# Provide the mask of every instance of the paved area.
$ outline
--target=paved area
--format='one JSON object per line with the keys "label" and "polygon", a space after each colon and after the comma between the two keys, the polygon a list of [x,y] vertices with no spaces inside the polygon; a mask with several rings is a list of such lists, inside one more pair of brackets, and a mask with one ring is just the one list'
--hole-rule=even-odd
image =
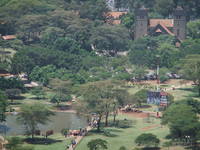
{"label": "paved area", "polygon": [[[79,142],[83,139],[84,136],[77,136],[75,140],[76,141],[76,145],[72,146],[72,143],[70,146],[68,150],[74,150]],[[92,128],[89,126],[87,128],[87,132],[89,132]]]}

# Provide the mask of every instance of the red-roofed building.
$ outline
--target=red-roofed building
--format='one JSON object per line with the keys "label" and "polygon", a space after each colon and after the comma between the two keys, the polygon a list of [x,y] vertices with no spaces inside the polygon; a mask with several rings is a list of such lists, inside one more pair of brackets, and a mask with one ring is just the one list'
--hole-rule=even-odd
{"label": "red-roofed building", "polygon": [[11,40],[16,39],[16,36],[14,35],[4,35],[6,36],[2,36],[0,37],[4,40]]}
{"label": "red-roofed building", "polygon": [[156,36],[162,34],[166,34],[174,36],[176,36],[179,41],[184,40],[186,37],[186,22],[187,24],[186,18],[186,14],[184,10],[180,7],[174,10],[173,17],[173,19],[149,19],[148,16],[148,11],[145,7],[138,9],[135,14],[136,17],[135,30],[134,36],[136,40],[137,39],[146,35]]}

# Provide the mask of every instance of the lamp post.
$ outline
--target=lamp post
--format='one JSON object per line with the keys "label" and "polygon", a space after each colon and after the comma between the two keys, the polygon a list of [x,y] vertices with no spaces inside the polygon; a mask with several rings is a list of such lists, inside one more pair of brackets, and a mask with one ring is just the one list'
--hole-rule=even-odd
{"label": "lamp post", "polygon": [[160,61],[160,56],[158,55],[156,55],[157,68],[156,71],[157,85],[157,91],[159,91],[159,86],[160,82],[159,75],[160,65],[159,67]]}

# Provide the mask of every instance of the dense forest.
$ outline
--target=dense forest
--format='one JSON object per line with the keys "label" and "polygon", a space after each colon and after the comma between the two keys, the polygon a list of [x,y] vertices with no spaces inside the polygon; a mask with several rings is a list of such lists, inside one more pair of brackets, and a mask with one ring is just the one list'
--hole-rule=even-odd
{"label": "dense forest", "polygon": [[[30,80],[42,82],[41,83],[46,86],[51,78],[58,78],[64,80],[71,80],[75,84],[81,84],[86,82],[103,80],[112,78],[122,80],[129,80],[134,77],[139,78],[145,75],[146,69],[155,69],[158,62],[158,54],[160,58],[161,74],[168,72],[178,72],[180,68],[179,63],[181,59],[190,54],[199,54],[200,21],[198,20],[200,3],[198,0],[194,1],[180,0],[171,0],[167,1],[163,0],[138,0],[116,1],[116,8],[125,7],[129,7],[129,13],[121,16],[122,23],[119,25],[111,25],[106,22],[107,18],[106,12],[110,12],[105,0],[1,0],[0,5],[0,31],[1,35],[16,35],[18,39],[12,40],[0,40],[1,51],[11,47],[15,52],[14,56],[5,55],[2,51],[1,60],[1,64],[0,68],[16,74],[22,72],[27,74]],[[187,11],[188,17],[187,40],[183,41],[180,47],[175,47],[175,37],[166,35],[151,37],[147,36],[137,40],[133,40],[134,28],[134,10],[142,6],[148,7],[151,18],[170,18],[174,8],[181,5]],[[120,56],[117,52],[125,52],[129,52],[127,56]]]}

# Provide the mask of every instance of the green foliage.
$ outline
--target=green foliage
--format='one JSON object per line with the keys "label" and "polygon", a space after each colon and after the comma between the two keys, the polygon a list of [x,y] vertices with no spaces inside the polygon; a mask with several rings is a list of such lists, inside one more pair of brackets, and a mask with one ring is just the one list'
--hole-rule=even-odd
{"label": "green foliage", "polygon": [[126,150],[128,149],[124,146],[122,146],[118,149],[121,150]]}
{"label": "green foliage", "polygon": [[200,114],[200,102],[197,100],[190,98],[186,99],[185,99],[179,102],[175,102],[178,104],[183,103],[187,105],[192,107],[194,112]]}
{"label": "green foliage", "polygon": [[27,104],[22,106],[21,107],[21,111],[18,117],[19,122],[24,125],[26,126],[26,128],[27,134],[31,134],[32,138],[34,138],[34,134],[37,129],[38,124],[45,124],[49,121],[49,117],[55,114],[48,109],[45,105],[39,104]]}
{"label": "green foliage", "polygon": [[81,5],[80,10],[80,17],[83,18],[87,18],[93,20],[105,20],[105,13],[108,11],[106,3],[104,0],[100,0],[92,1],[94,0],[89,0],[87,1]]}
{"label": "green foliage", "polygon": [[66,52],[60,51],[56,51],[54,50],[41,47],[27,47],[27,49],[24,49],[17,53],[15,55],[12,60],[12,69],[14,73],[18,73],[23,72],[27,73],[29,75],[32,71],[34,67],[38,66],[40,67],[48,65],[53,65],[57,67],[55,68],[64,68],[73,72],[77,72],[77,70],[79,70],[81,66],[81,63],[80,63],[82,59],[80,56],[81,55],[76,55]]}
{"label": "green foliage", "polygon": [[6,120],[6,114],[5,116],[6,109],[8,105],[7,100],[7,98],[4,92],[0,91],[0,122],[2,122]]}
{"label": "green foliage", "polygon": [[200,20],[196,20],[194,21],[188,22],[187,27],[188,32],[188,36],[189,36],[194,39],[196,39],[200,38]]}
{"label": "green foliage", "polygon": [[164,68],[160,68],[159,75],[160,82],[163,83],[168,80],[169,80],[169,76],[168,78],[167,73],[171,72],[168,70],[170,69]]}
{"label": "green foliage", "polygon": [[144,133],[140,135],[135,139],[135,143],[137,143],[139,145],[143,145],[147,147],[152,146],[157,147],[160,142],[160,140],[154,135],[150,133]]}
{"label": "green foliage", "polygon": [[61,134],[65,136],[66,137],[68,135],[69,131],[69,129],[65,128],[61,130]]}
{"label": "green foliage", "polygon": [[160,62],[159,62],[161,67],[165,67],[170,68],[176,63],[179,58],[179,51],[176,47],[175,49],[175,46],[168,44],[163,44],[156,50],[158,50],[158,54],[160,58]]}
{"label": "green foliage", "polygon": [[193,140],[195,140],[196,137],[199,130],[199,123],[197,115],[192,107],[184,103],[178,104],[175,103],[175,104],[170,105],[164,113],[163,116],[162,123],[168,125],[170,129],[170,131],[172,138],[179,139],[184,139],[186,135],[187,136],[191,136],[189,137]]}
{"label": "green foliage", "polygon": [[83,97],[84,98],[80,101],[79,102],[79,108],[78,106],[79,111],[81,111],[86,114],[95,113],[97,114],[99,118],[97,121],[97,130],[100,131],[101,124],[102,118],[105,114],[106,121],[105,122],[105,126],[109,125],[108,124],[108,119],[110,112],[114,112],[118,109],[116,106],[118,102],[118,98],[120,102],[121,100],[121,99],[119,95],[115,95],[116,92],[115,89],[116,86],[120,86],[120,84],[119,82],[109,81],[97,81],[99,82],[94,82],[83,85],[80,88],[80,92]]}
{"label": "green foliage", "polygon": [[43,99],[45,96],[45,94],[42,87],[36,87],[32,89],[31,92],[32,94],[36,96],[37,99]]}
{"label": "green foliage", "polygon": [[18,137],[12,137],[8,139],[8,144],[6,144],[6,148],[10,150],[34,150],[34,147],[30,146],[23,146],[23,142],[22,139],[21,139]]}
{"label": "green foliage", "polygon": [[22,82],[17,78],[7,78],[9,79],[4,78],[0,78],[0,88],[1,90],[12,89],[17,89],[24,90],[24,86]]}
{"label": "green foliage", "polygon": [[108,149],[107,146],[107,141],[100,139],[93,139],[95,140],[91,140],[90,143],[89,141],[87,145],[90,150],[95,150]]}
{"label": "green foliage", "polygon": [[21,90],[19,89],[6,89],[5,92],[8,98],[10,99],[14,99],[19,97],[21,93]]}
{"label": "green foliage", "polygon": [[121,22],[126,28],[131,29],[132,29],[135,22],[135,18],[133,14],[128,13],[128,14],[122,16],[121,18]]}
{"label": "green foliage", "polygon": [[157,56],[159,55],[161,60],[160,63],[161,67],[172,67],[176,60],[177,62],[178,54],[178,49],[175,48],[174,44],[175,40],[174,37],[169,36],[165,35],[160,35],[162,36],[153,37],[149,37],[149,36],[141,38],[132,42],[129,47],[130,50],[129,55],[129,59],[131,63],[141,66],[146,66],[151,68],[155,68],[158,62],[158,60]]}
{"label": "green foliage", "polygon": [[180,48],[181,49],[180,53],[181,51],[181,56],[184,57],[187,55],[198,54],[200,54],[199,48],[200,46],[200,39],[185,39],[187,40],[183,41]]}
{"label": "green foliage", "polygon": [[181,72],[183,73],[185,79],[187,79],[191,80],[196,84],[198,88],[199,95],[200,97],[200,77],[199,79],[200,73],[200,55],[188,55],[182,62],[182,68]]}
{"label": "green foliage", "polygon": [[90,39],[91,44],[93,45],[96,50],[100,51],[104,50],[109,51],[123,51],[127,50],[127,46],[128,42],[130,39],[127,29],[123,27],[119,26],[103,25],[104,26],[99,26],[93,30],[92,35]]}
{"label": "green foliage", "polygon": [[147,99],[147,94],[148,90],[147,89],[143,89],[139,91],[134,94],[131,98],[131,102],[139,106],[140,108],[142,104],[142,103],[146,103]]}

